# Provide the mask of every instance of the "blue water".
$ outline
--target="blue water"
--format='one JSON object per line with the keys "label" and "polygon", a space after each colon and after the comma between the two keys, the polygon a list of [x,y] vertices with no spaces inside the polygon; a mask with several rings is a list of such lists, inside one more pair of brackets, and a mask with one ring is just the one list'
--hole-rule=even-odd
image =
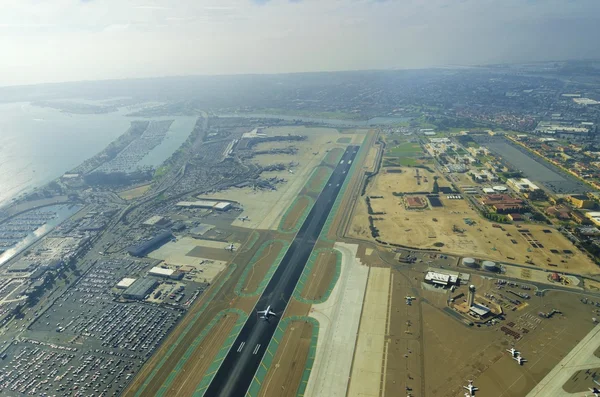
{"label": "blue water", "polygon": [[[126,131],[130,125],[130,121],[143,118],[129,118],[125,116],[132,109],[123,109],[118,112],[96,115],[68,114],[55,109],[32,106],[27,103],[0,104],[0,205],[6,204],[10,199],[22,193],[28,192],[53,180],[104,149],[108,144]],[[182,144],[193,129],[196,117],[164,117],[159,119],[171,119],[175,120],[164,141],[143,160],[144,164],[157,166]]]}

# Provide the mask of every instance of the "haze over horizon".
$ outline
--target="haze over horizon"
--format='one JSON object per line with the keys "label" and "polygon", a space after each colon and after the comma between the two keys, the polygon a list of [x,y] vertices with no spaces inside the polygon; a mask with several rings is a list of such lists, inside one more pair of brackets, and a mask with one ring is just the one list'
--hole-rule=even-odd
{"label": "haze over horizon", "polygon": [[34,0],[6,0],[0,16],[0,52],[4,61],[0,64],[0,86],[70,81],[189,75],[307,72],[347,70],[433,67],[450,64],[465,65],[592,58],[600,49],[600,43],[592,38],[600,36],[600,2],[596,0],[565,1],[561,0],[464,0],[459,2],[452,0],[268,0],[150,0],[125,2],[114,0],[51,0],[45,3]]}

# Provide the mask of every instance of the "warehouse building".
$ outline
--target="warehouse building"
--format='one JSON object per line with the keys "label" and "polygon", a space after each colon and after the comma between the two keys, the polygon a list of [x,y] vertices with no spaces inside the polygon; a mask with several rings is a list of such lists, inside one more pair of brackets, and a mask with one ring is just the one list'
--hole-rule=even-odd
{"label": "warehouse building", "polygon": [[123,296],[128,299],[142,300],[154,290],[159,284],[156,280],[148,278],[143,278],[136,281],[129,287],[124,291]]}
{"label": "warehouse building", "polygon": [[156,215],[158,216],[153,216],[148,219],[142,223],[144,226],[155,227],[160,227],[169,224],[169,220],[161,216]]}
{"label": "warehouse building", "polygon": [[164,268],[160,267],[154,267],[150,269],[148,274],[154,276],[167,278],[172,276],[175,272],[173,269]]}
{"label": "warehouse building", "polygon": [[179,207],[188,208],[192,208],[211,209],[221,211],[226,211],[232,208],[232,202],[209,200],[201,200],[203,199],[195,201],[182,201],[175,204]]}
{"label": "warehouse building", "polygon": [[150,252],[158,248],[173,238],[172,232],[167,231],[163,231],[151,239],[136,246],[129,248],[128,251],[129,254],[136,257],[142,257],[146,255]]}
{"label": "warehouse building", "polygon": [[119,283],[115,286],[119,289],[126,289],[130,287],[136,280],[135,278],[123,278],[123,279],[119,281]]}

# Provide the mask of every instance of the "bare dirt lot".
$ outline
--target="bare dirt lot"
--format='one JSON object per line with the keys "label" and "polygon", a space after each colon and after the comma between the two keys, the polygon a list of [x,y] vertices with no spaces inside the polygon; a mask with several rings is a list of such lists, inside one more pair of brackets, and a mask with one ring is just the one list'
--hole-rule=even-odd
{"label": "bare dirt lot", "polygon": [[286,214],[282,222],[281,230],[285,232],[286,231],[292,231],[298,224],[306,210],[309,205],[311,205],[311,199],[306,196],[299,196],[294,205]]}
{"label": "bare dirt lot", "polygon": [[438,184],[440,187],[448,185],[445,179],[438,174],[421,168],[399,167],[390,167],[382,170],[375,180],[370,189],[370,194],[377,195],[378,192],[383,193],[401,192],[405,193],[420,192],[430,192],[433,190],[434,176],[438,176]]}
{"label": "bare dirt lot", "polygon": [[[401,174],[379,174],[366,193],[371,196],[383,196],[370,201],[374,212],[384,212],[384,215],[376,215],[374,223],[379,231],[382,240],[413,247],[438,249],[448,253],[467,256],[475,256],[492,260],[532,264],[545,269],[585,274],[598,274],[597,266],[586,256],[556,230],[543,225],[523,225],[519,228],[514,225],[499,225],[493,228],[493,223],[481,217],[467,199],[448,199],[446,195],[439,194],[442,207],[430,207],[424,210],[406,210],[401,197],[394,196],[392,192],[414,192],[428,189],[433,178],[429,177],[427,184],[423,181],[418,186],[414,173],[405,172]],[[368,214],[366,205],[357,205],[350,233],[354,237],[371,238],[368,226]],[[544,248],[535,248],[530,241],[538,241]],[[476,224],[468,225],[467,220],[473,220]],[[437,181],[442,185],[442,178]]]}
{"label": "bare dirt lot", "polygon": [[322,298],[324,294],[331,285],[336,269],[335,270],[337,258],[335,251],[329,250],[319,252],[317,259],[309,276],[308,281],[301,293],[302,298],[309,300],[317,300]]}
{"label": "bare dirt lot", "polygon": [[259,396],[266,396],[278,397],[288,396],[296,396],[297,391],[305,366],[309,351],[312,332],[312,326],[311,322],[295,321],[290,323],[279,346],[271,367],[265,378]]}

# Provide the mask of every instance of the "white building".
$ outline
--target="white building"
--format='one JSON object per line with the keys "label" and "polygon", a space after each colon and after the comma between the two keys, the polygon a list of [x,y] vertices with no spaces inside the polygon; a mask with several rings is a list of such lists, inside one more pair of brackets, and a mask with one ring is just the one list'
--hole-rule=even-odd
{"label": "white building", "polygon": [[526,192],[530,192],[541,189],[537,185],[533,184],[529,179],[523,178],[519,179],[511,178],[507,180],[507,185],[516,191],[522,193]]}
{"label": "white building", "polygon": [[154,267],[150,269],[148,274],[153,276],[164,277],[170,277],[174,274],[175,270],[169,269],[158,267]]}
{"label": "white building", "polygon": [[120,289],[125,289],[131,286],[136,280],[135,278],[122,278],[124,279],[120,280],[116,287]]}

